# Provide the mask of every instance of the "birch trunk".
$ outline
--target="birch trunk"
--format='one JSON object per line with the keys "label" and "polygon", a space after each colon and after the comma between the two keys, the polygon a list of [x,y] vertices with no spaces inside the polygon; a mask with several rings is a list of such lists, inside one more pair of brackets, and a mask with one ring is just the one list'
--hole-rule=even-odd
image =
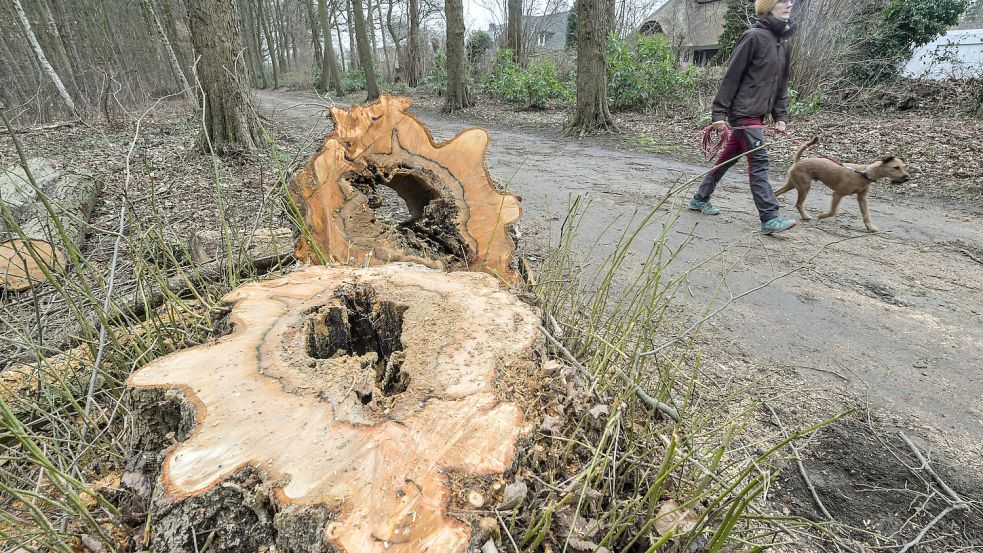
{"label": "birch trunk", "polygon": [[166,56],[178,83],[187,99],[198,109],[199,107],[196,95],[190,85],[182,69],[178,59],[159,16],[158,15],[150,0],[143,0],[143,6],[146,11],[148,17],[152,22],[164,48]]}
{"label": "birch trunk", "polygon": [[78,113],[75,102],[67,90],[64,84],[48,60],[38,40],[28,19],[20,0],[13,0],[14,9],[34,52],[38,62],[54,85],[65,103],[73,113]]}

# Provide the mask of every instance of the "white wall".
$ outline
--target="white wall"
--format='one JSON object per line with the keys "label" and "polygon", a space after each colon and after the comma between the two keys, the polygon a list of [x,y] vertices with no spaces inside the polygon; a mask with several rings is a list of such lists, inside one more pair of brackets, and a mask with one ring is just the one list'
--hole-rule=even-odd
{"label": "white wall", "polygon": [[903,69],[903,74],[910,77],[937,79],[976,77],[983,76],[983,29],[971,29],[967,30],[952,30],[930,43],[917,49],[912,58]]}

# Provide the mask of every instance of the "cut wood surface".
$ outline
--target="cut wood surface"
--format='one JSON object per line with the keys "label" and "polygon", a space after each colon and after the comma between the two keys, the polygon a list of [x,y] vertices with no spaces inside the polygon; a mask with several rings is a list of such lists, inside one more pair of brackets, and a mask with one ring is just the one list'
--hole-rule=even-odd
{"label": "cut wood surface", "polygon": [[[0,199],[3,203],[4,217],[0,217],[0,232],[3,236],[0,245],[0,287],[10,291],[18,291],[47,280],[39,264],[46,264],[52,274],[63,269],[68,245],[76,247],[81,245],[85,237],[86,225],[100,191],[97,181],[58,170],[47,159],[31,157],[28,161],[28,167],[36,185],[32,183],[21,165],[0,169]],[[33,244],[33,251],[27,246]]]}
{"label": "cut wood surface", "polygon": [[[446,513],[453,489],[448,478],[487,476],[507,471],[515,457],[525,401],[510,390],[528,390],[528,386],[504,386],[532,370],[537,317],[533,311],[499,286],[493,277],[480,273],[445,273],[401,263],[372,268],[312,266],[279,279],[246,285],[230,293],[232,335],[158,360],[132,374],[128,382],[135,394],[160,388],[181,390],[196,413],[191,437],[167,451],[159,477],[164,490],[152,508],[155,550],[185,550],[189,530],[208,509],[207,501],[183,510],[180,504],[241,486],[228,480],[248,469],[259,471],[277,503],[277,540],[307,540],[305,550],[318,550],[309,537],[284,535],[301,526],[343,551],[464,551],[473,533],[469,524]],[[293,511],[323,505],[328,512],[316,533],[308,525],[283,522]]]}
{"label": "cut wood surface", "polygon": [[[510,283],[518,277],[512,266],[516,247],[508,231],[522,213],[519,196],[500,190],[491,178],[484,163],[490,135],[483,129],[469,129],[441,144],[436,143],[426,126],[407,111],[411,104],[407,98],[383,96],[377,102],[348,110],[331,108],[335,128],[320,150],[297,175],[291,188],[315,240],[313,246],[304,237],[298,242],[296,254],[302,259],[317,259],[316,247],[328,260],[356,265],[375,265],[393,261],[411,261],[446,270],[486,271]],[[384,201],[378,187],[389,187],[405,202],[408,218],[393,224],[382,221],[372,209]]]}

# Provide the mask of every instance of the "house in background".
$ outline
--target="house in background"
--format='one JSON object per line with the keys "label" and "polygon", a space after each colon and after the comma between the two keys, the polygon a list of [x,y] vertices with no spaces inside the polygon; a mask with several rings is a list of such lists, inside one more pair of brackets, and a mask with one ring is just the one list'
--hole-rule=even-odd
{"label": "house in background", "polygon": [[[530,45],[532,50],[562,50],[566,47],[567,21],[570,14],[570,10],[550,14],[535,16],[523,16],[522,21],[523,29],[526,39],[525,43]],[[490,22],[488,32],[496,42],[505,34],[505,26]]]}
{"label": "house in background", "polygon": [[723,0],[668,0],[646,19],[639,28],[639,33],[647,35],[664,34],[674,50],[678,52],[679,62],[700,65],[709,63],[716,55],[719,49],[719,38],[723,30],[726,4]]}
{"label": "house in background", "polygon": [[903,69],[903,75],[910,77],[940,80],[950,78],[971,78],[983,75],[983,2],[977,2],[974,12],[965,15],[962,23],[928,44],[918,48]]}

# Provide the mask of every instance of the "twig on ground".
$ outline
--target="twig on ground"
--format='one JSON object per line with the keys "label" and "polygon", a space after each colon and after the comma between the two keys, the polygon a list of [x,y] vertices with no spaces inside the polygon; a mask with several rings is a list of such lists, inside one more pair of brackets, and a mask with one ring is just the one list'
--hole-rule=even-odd
{"label": "twig on ground", "polygon": [[963,499],[950,488],[932,468],[929,463],[914,443],[907,437],[902,430],[897,433],[910,449],[921,464],[918,468],[927,472],[949,498],[953,508],[964,510],[969,509],[969,503]]}
{"label": "twig on ground", "polygon": [[[798,448],[794,442],[790,442],[789,445],[794,455],[800,473],[806,485],[809,490],[814,502],[828,521],[835,521],[834,517],[828,511],[818,494],[803,464]],[[787,432],[781,420],[769,404],[764,404],[779,427],[783,435],[787,437]]]}
{"label": "twig on ground", "polygon": [[921,541],[928,532],[934,526],[951,511],[957,508],[956,506],[950,505],[937,515],[933,520],[928,523],[914,539],[903,546],[899,551],[899,553],[905,553],[920,543]]}

